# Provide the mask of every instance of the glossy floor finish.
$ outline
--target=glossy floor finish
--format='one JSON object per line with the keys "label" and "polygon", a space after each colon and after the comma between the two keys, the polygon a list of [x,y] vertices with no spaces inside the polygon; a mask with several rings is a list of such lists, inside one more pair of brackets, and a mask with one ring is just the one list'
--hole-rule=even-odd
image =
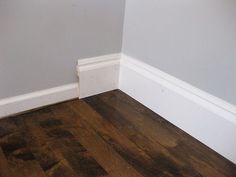
{"label": "glossy floor finish", "polygon": [[104,176],[115,177],[197,177],[236,177],[236,166],[162,118],[120,91],[117,90],[81,100],[75,100],[51,106],[25,114],[0,120],[0,177],[100,177]]}

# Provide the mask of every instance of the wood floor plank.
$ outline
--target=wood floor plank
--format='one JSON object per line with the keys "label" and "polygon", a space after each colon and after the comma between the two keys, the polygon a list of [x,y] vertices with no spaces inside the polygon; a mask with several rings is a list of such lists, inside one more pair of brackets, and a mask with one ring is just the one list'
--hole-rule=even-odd
{"label": "wood floor plank", "polygon": [[131,141],[125,136],[116,128],[110,123],[106,121],[90,107],[85,103],[81,101],[82,102],[74,102],[70,104],[67,105],[71,107],[72,107],[73,110],[79,114],[84,121],[88,122],[90,126],[92,126],[95,131],[103,138],[103,140],[111,146],[117,152],[130,164],[138,171],[144,176],[151,177],[164,175],[163,172],[158,169],[158,164],[153,161],[152,158],[139,148]]}
{"label": "wood floor plank", "polygon": [[5,156],[1,148],[0,149],[0,177],[12,177],[11,172],[9,168],[9,166]]}
{"label": "wood floor plank", "polygon": [[169,153],[167,149],[154,141],[150,140],[137,130],[130,122],[125,120],[120,114],[111,107],[110,108],[106,105],[106,107],[100,106],[106,104],[102,102],[97,98],[87,98],[86,101],[92,105],[94,109],[98,111],[106,120],[110,122],[115,126],[141,149],[149,155],[155,161],[157,168],[164,172],[166,176],[201,176],[198,172],[193,169],[183,162],[177,159]]}
{"label": "wood floor plank", "polygon": [[14,177],[27,177],[25,176],[30,177],[46,177],[45,173],[44,173],[39,164],[35,161],[19,162],[21,161],[16,162],[12,162],[11,160],[10,165],[10,167],[12,171]]}
{"label": "wood floor plank", "polygon": [[46,109],[46,113],[39,115],[35,116],[35,118],[38,118],[38,121],[31,122],[30,127],[33,127],[32,131],[37,134],[40,134],[42,138],[39,143],[41,145],[45,142],[47,142],[46,147],[53,152],[48,153],[49,155],[54,153],[54,158],[53,162],[58,162],[48,170],[47,174],[53,176],[60,174],[66,177],[68,176],[88,177],[92,176],[97,177],[104,176],[107,174],[87,151],[74,137],[70,131],[66,129],[66,125],[63,125],[63,121],[59,119],[53,118],[53,113]]}
{"label": "wood floor plank", "polygon": [[68,176],[69,177],[78,177],[68,164],[66,160],[65,160],[57,149],[53,149],[52,147],[53,142],[48,137],[44,131],[38,125],[37,127],[37,122],[42,118],[46,117],[46,114],[43,114],[42,111],[41,111],[30,114],[23,115],[21,120],[19,119],[16,120],[19,128],[23,131],[27,131],[28,133],[26,136],[31,150],[35,158],[39,163],[41,167],[45,172],[48,177],[55,177],[60,175],[60,176],[64,177]]}
{"label": "wood floor plank", "polygon": [[119,177],[119,176],[130,177],[137,177],[142,176],[117,153],[110,145],[106,143],[90,125],[85,121],[84,120],[81,115],[78,115],[76,110],[68,109],[66,112],[65,109],[61,113],[61,107],[56,109],[54,106],[53,111],[57,110],[56,115],[60,112],[60,115],[64,113],[64,117],[63,120],[67,119],[69,123],[72,119],[76,121],[73,121],[71,126],[74,126],[74,131],[71,127],[70,129],[73,131],[73,135],[76,136],[84,147],[89,150],[89,151],[99,163],[107,171],[110,176]]}
{"label": "wood floor plank", "polygon": [[[158,147],[156,147],[156,143],[154,142],[155,145],[153,146],[153,139],[155,140],[164,139],[166,135],[163,136],[163,133],[153,136],[155,134],[149,134],[150,130],[154,126],[150,126],[152,123],[158,129],[163,121],[155,122],[146,116],[142,117],[139,111],[132,110],[133,106],[131,106],[120,98],[122,97],[116,98],[114,92],[110,92],[94,97],[85,99],[91,106],[99,112],[105,117],[129,136],[141,147],[144,148],[143,141],[144,143],[146,139],[146,144],[150,144],[145,148],[151,156],[155,158],[156,161],[162,161],[166,159],[166,157],[164,158],[157,153]],[[187,146],[188,142],[183,143],[182,140],[179,136],[179,133],[176,133],[175,138],[177,143],[175,147],[166,146],[165,142],[162,144],[163,141],[159,142],[168,150],[168,153],[164,152],[165,156],[167,153],[169,161],[172,158],[176,162],[173,158],[174,157],[186,164],[186,167],[179,166],[178,168],[181,172],[181,174],[184,174],[183,170],[184,171],[189,174],[196,175],[197,173],[194,169],[196,164],[191,159],[191,154],[187,152],[192,152],[190,145],[186,150],[181,150],[183,144]],[[206,163],[207,167],[210,171],[215,171],[216,176],[235,175],[234,167],[226,167],[221,164],[216,167],[212,166],[208,163]],[[206,154],[197,152],[192,154],[204,161]],[[206,170],[202,170],[198,169],[197,171],[204,175],[209,175]],[[142,132],[138,137],[136,134],[137,132]],[[168,164],[171,162],[168,162],[165,168],[168,168]],[[152,143],[147,142],[148,138]],[[143,122],[145,121],[150,123],[148,124]],[[164,128],[166,123],[165,121],[163,126]],[[177,172],[175,169],[172,173]],[[110,112],[108,110],[110,104]],[[167,137],[170,136],[167,132]],[[134,136],[131,135],[133,131]],[[155,138],[157,135],[159,139]],[[106,106],[100,106],[106,104]],[[145,134],[144,138],[142,134]],[[225,168],[227,170],[221,170]],[[202,155],[204,155],[202,159]],[[164,132],[163,130],[160,131]],[[177,146],[178,150],[176,148]]]}
{"label": "wood floor plank", "polygon": [[4,120],[0,126],[4,125],[5,130],[10,133],[5,134],[5,136],[0,139],[0,145],[5,156],[8,164],[9,171],[11,172],[11,176],[16,177],[46,177],[45,174],[42,169],[38,163],[35,159],[32,153],[28,147],[28,145],[24,135],[25,135],[26,131],[19,131],[18,127],[15,124],[12,117],[12,119]]}
{"label": "wood floor plank", "polygon": [[[192,166],[196,166],[195,160],[198,159],[199,163],[196,164],[205,164],[208,168],[213,170],[203,170],[202,174],[208,175],[205,171],[218,171],[214,174],[218,174],[218,176],[236,176],[235,165],[231,163],[228,163],[228,160],[221,156],[217,153],[192,137],[180,129],[170,123],[161,117],[150,110],[146,108],[135,100],[118,90],[117,91],[109,92],[99,96],[103,97],[103,100],[110,100],[109,105],[114,106],[113,102],[111,100],[115,101],[119,106],[123,108],[128,108],[120,110],[120,111],[127,115],[126,118],[130,120],[130,116],[124,112],[129,112],[132,108],[136,114],[141,114],[140,118],[146,122],[150,121],[153,126],[159,128],[158,126],[162,127],[172,134],[170,135],[177,138],[177,145],[173,148],[168,146],[167,148],[173,155],[183,160],[187,163],[191,164]],[[144,127],[145,127],[145,124],[140,124]],[[148,128],[152,128],[149,125]],[[136,116],[134,113],[134,117]]]}

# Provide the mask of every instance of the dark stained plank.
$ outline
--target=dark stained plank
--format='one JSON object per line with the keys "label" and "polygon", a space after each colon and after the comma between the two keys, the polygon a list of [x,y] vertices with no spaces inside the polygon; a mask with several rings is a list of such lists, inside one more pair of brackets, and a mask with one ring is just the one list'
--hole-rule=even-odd
{"label": "dark stained plank", "polygon": [[0,141],[0,147],[2,148],[2,152],[5,156],[5,158],[7,161],[8,166],[12,176],[17,177],[46,177],[45,174],[42,169],[38,163],[35,159],[32,153],[29,149],[24,134],[25,136],[25,131],[18,131],[17,127],[14,122],[13,119],[6,119],[1,121],[1,129],[5,129],[4,131],[9,133],[5,133],[4,136],[1,136]]}
{"label": "dark stained plank", "polygon": [[36,161],[28,161],[20,162],[22,161],[18,161],[16,162],[10,162],[11,166],[10,167],[12,171],[14,177],[27,177],[25,176],[30,177],[46,177],[45,173],[43,171],[39,165]]}
{"label": "dark stained plank", "polygon": [[3,152],[1,148],[0,149],[0,177],[12,177],[11,172],[9,168],[8,163]]}
{"label": "dark stained plank", "polygon": [[130,164],[138,171],[144,176],[150,177],[164,175],[163,172],[159,170],[157,165],[152,159],[125,136],[118,131],[113,125],[106,121],[90,107],[88,105],[81,101],[82,102],[74,102],[70,104],[68,104],[73,110],[79,114],[82,119],[90,124],[97,133],[97,134],[101,136],[105,142],[106,142],[111,146]]}
{"label": "dark stained plank", "polygon": [[[85,99],[86,102],[102,115],[102,117],[114,124],[118,128],[135,142],[139,147],[144,149],[151,156],[157,161],[166,161],[166,167],[168,170],[168,164],[172,164],[175,166],[176,161],[173,159],[178,159],[180,162],[185,164],[184,168],[181,164],[177,169],[180,169],[181,174],[188,173],[189,176],[195,176],[197,171],[204,176],[235,176],[235,166],[230,163],[220,156],[188,135],[146,108],[119,91],[114,91]],[[158,142],[167,152],[168,156],[167,160],[172,159],[171,163],[165,160],[166,158],[166,152],[157,147]],[[165,139],[169,137],[172,137],[173,144]],[[164,152],[164,160],[162,155],[158,155],[158,152]],[[200,162],[196,163],[196,158]],[[165,166],[165,162],[161,164]],[[175,169],[174,171],[170,173],[175,173]]]}
{"label": "dark stained plank", "polygon": [[189,167],[186,167],[187,165],[177,159],[169,153],[167,149],[162,146],[158,143],[154,142],[150,140],[139,132],[131,123],[125,120],[122,117],[118,112],[114,110],[113,110],[111,106],[110,109],[106,109],[109,107],[107,105],[103,107],[106,103],[99,102],[101,101],[97,98],[90,98],[86,99],[86,101],[91,104],[92,102],[95,104],[92,104],[94,109],[98,111],[103,117],[105,119],[112,123],[124,134],[132,141],[143,151],[147,153],[152,159],[155,163],[153,164],[156,168],[160,170],[167,176],[201,176],[198,172],[193,169]]}
{"label": "dark stained plank", "polygon": [[[47,165],[41,164],[46,166],[48,176],[56,176],[59,174],[66,177],[68,176],[89,177],[91,176],[98,177],[107,175],[106,171],[101,167],[87,151],[74,137],[70,131],[65,127],[68,125],[64,125],[62,120],[53,117],[53,113],[49,109],[45,109],[44,108],[45,112],[34,116],[38,121],[32,120],[28,120],[29,125],[31,134],[35,134],[35,139],[38,138],[38,146],[37,150],[42,145],[47,148],[49,152],[47,156],[54,154],[54,157],[51,157],[52,164]],[[40,138],[36,137],[37,135],[41,135]],[[47,144],[43,143],[47,142]]]}
{"label": "dark stained plank", "polygon": [[[172,133],[171,137],[172,136],[176,136],[178,139],[177,147],[176,145],[174,148],[168,146],[168,150],[178,158],[183,160],[187,163],[192,163],[190,164],[200,171],[200,168],[207,177],[208,173],[209,172],[213,173],[213,171],[217,171],[224,176],[236,176],[235,166],[233,163],[229,163],[229,161],[217,153],[189,135],[177,127],[167,121],[149,109],[145,107],[129,96],[118,90],[113,92],[107,92],[106,94],[102,95],[104,99],[115,99],[117,103],[126,107],[130,109],[134,109],[136,113],[141,114],[144,121],[150,121],[153,125],[157,127],[159,125],[166,129],[167,131]],[[192,161],[189,160],[189,157],[191,157]],[[195,163],[197,159],[198,163]],[[219,173],[215,173],[215,175]],[[109,104],[113,105],[112,103]]]}
{"label": "dark stained plank", "polygon": [[[70,126],[70,130],[73,131],[73,135],[76,136],[84,147],[89,150],[89,152],[94,155],[93,156],[99,163],[109,174],[111,176],[124,176],[137,177],[142,176],[119,155],[110,145],[106,143],[90,125],[85,121],[84,120],[81,115],[77,114],[78,113],[76,109],[71,110],[69,106],[67,109],[64,105],[64,109],[62,112],[62,108],[58,105],[57,105],[53,107],[53,111],[55,111],[55,115],[59,114],[64,116],[63,121],[67,121],[67,125],[71,124]],[[82,102],[84,101],[80,101],[78,102]]]}
{"label": "dark stained plank", "polygon": [[15,119],[15,121],[18,127],[21,131],[25,131],[28,133],[26,134],[25,135],[26,139],[31,151],[35,158],[38,162],[45,173],[48,177],[55,177],[59,176],[59,174],[63,177],[77,177],[73,170],[70,167],[67,163],[61,156],[60,152],[57,152],[57,149],[53,149],[51,140],[47,137],[46,133],[38,126],[37,125],[38,119],[39,121],[42,115],[43,118],[46,114],[42,113],[42,111],[37,112],[39,113],[35,112],[23,115],[19,118]]}

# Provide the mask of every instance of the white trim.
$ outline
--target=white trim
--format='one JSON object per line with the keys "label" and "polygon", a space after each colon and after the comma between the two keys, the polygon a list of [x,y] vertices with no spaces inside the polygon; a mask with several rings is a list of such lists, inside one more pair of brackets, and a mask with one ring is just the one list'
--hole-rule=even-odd
{"label": "white trim", "polygon": [[22,112],[40,107],[72,99],[77,98],[78,98],[78,84],[76,83],[72,83],[74,84],[70,84],[58,87],[48,89],[34,92],[22,95],[4,99],[0,100],[0,118],[8,116]]}
{"label": "white trim", "polygon": [[79,59],[77,62],[77,63],[79,66],[91,64],[98,63],[106,62],[116,60],[120,60],[121,56],[121,54],[119,53],[114,53],[116,54],[101,55],[103,56],[92,57],[83,59]]}
{"label": "white trim", "polygon": [[96,57],[79,60],[78,61],[77,69],[79,81],[79,98],[82,98],[94,95],[112,90],[117,89],[118,89],[119,73],[120,63],[120,59],[121,55],[119,54],[109,54],[111,55],[107,55]]}
{"label": "white trim", "polygon": [[210,94],[191,85],[166,73],[156,68],[149,65],[138,60],[123,54],[122,57],[121,64],[131,68],[136,71],[143,74],[146,77],[155,81],[160,82],[167,87],[171,89],[185,97],[199,104],[209,110],[214,112],[218,115],[222,116],[229,121],[236,124],[236,106],[233,105],[221,99]]}
{"label": "white trim", "polygon": [[236,107],[193,86],[157,69],[129,56],[122,55],[121,59],[121,63],[119,83],[119,88],[123,91],[149,108],[182,129],[214,150],[232,161],[236,163],[236,117]]}

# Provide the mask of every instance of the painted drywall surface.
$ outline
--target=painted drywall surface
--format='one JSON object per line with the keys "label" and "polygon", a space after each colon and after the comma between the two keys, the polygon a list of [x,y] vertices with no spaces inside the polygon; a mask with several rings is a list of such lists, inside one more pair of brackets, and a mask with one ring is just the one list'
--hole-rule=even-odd
{"label": "painted drywall surface", "polygon": [[207,92],[236,105],[236,13],[236,1],[232,0],[157,0],[127,0],[126,5],[125,20],[123,40],[123,52],[126,54],[141,60],[193,85]]}
{"label": "painted drywall surface", "polygon": [[10,97],[39,90],[60,86],[65,84],[72,83],[77,81],[76,74],[76,62],[79,58],[83,58],[97,56],[107,54],[120,52],[122,43],[123,20],[125,0],[100,0],[98,1],[90,0],[2,0],[0,2],[0,98]]}

